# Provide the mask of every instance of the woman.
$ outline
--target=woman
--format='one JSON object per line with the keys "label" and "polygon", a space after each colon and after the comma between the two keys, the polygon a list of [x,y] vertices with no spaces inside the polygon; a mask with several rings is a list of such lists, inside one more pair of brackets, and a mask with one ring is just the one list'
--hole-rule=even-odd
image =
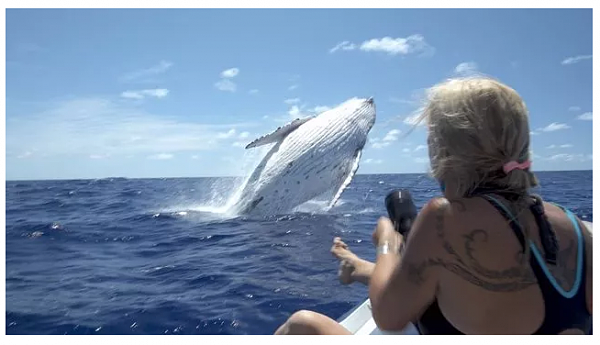
{"label": "woman", "polygon": [[[592,234],[572,213],[529,194],[529,190],[538,184],[531,170],[528,114],[524,103],[515,91],[502,83],[488,78],[452,79],[432,88],[421,118],[427,121],[429,151],[432,175],[440,184],[445,198],[433,199],[423,207],[412,227],[400,257],[399,250],[405,240],[395,232],[388,218],[380,219],[373,235],[377,251],[376,263],[369,263],[355,256],[339,238],[335,239],[332,251],[341,261],[340,279],[345,283],[360,281],[368,285],[374,320],[382,331],[399,331],[410,322],[415,322],[422,334],[588,334],[591,326],[592,304]],[[302,311],[295,314],[277,330],[277,334],[295,333],[310,334],[349,334],[347,330],[330,318],[316,313]]]}

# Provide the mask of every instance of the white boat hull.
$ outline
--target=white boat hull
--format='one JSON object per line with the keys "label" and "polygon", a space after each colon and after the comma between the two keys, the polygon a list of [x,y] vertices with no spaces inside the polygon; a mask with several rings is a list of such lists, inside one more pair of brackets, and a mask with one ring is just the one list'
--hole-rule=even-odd
{"label": "white boat hull", "polygon": [[399,332],[385,332],[380,330],[375,323],[372,317],[370,300],[368,298],[341,318],[340,324],[355,335],[384,335],[388,334],[403,335],[418,335],[419,333],[415,326],[411,323],[403,330]]}

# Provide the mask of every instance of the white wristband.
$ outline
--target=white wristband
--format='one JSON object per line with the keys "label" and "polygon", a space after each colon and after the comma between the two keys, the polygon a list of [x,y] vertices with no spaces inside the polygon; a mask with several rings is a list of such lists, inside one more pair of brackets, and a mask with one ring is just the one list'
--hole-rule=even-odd
{"label": "white wristband", "polygon": [[379,245],[376,249],[376,255],[384,254],[388,254],[389,252],[389,243],[386,241],[383,245]]}

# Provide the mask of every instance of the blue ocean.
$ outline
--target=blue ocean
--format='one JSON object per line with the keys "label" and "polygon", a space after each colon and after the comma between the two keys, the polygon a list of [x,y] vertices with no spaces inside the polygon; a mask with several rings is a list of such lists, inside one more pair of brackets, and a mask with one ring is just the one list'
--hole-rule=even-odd
{"label": "blue ocean", "polygon": [[[228,217],[219,212],[242,180],[233,178],[130,179],[114,178],[91,180],[31,181],[6,181],[6,330],[8,334],[270,334],[297,309],[312,309],[336,319],[367,297],[367,288],[359,285],[343,286],[337,280],[337,262],[329,252],[333,237],[341,236],[358,255],[374,259],[371,236],[377,218],[386,213],[383,201],[386,193],[395,188],[410,188],[418,207],[439,193],[438,187],[427,175],[358,175],[343,195],[340,204],[328,212],[323,211],[324,203],[317,200],[302,206],[300,212],[263,219]],[[546,199],[566,206],[584,220],[592,221],[592,171],[538,172],[541,185],[537,191]]]}

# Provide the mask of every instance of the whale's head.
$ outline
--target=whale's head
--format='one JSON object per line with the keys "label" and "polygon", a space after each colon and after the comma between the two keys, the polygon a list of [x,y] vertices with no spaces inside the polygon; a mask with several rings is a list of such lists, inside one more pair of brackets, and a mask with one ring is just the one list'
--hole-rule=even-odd
{"label": "whale's head", "polygon": [[375,124],[376,116],[376,110],[375,103],[373,97],[369,97],[369,98],[363,101],[363,106],[360,108],[364,109],[365,114],[363,116],[367,117],[366,118],[368,128],[369,132],[370,130],[373,126]]}
{"label": "whale's head", "polygon": [[369,130],[373,127],[376,119],[376,108],[373,96],[368,98],[360,100],[360,103],[357,110],[358,116],[365,121],[367,126]]}
{"label": "whale's head", "polygon": [[364,134],[367,135],[375,123],[376,117],[376,109],[373,97],[367,98],[352,98],[339,105],[339,106],[331,110],[338,116],[342,117],[347,122],[352,124],[355,130]]}

